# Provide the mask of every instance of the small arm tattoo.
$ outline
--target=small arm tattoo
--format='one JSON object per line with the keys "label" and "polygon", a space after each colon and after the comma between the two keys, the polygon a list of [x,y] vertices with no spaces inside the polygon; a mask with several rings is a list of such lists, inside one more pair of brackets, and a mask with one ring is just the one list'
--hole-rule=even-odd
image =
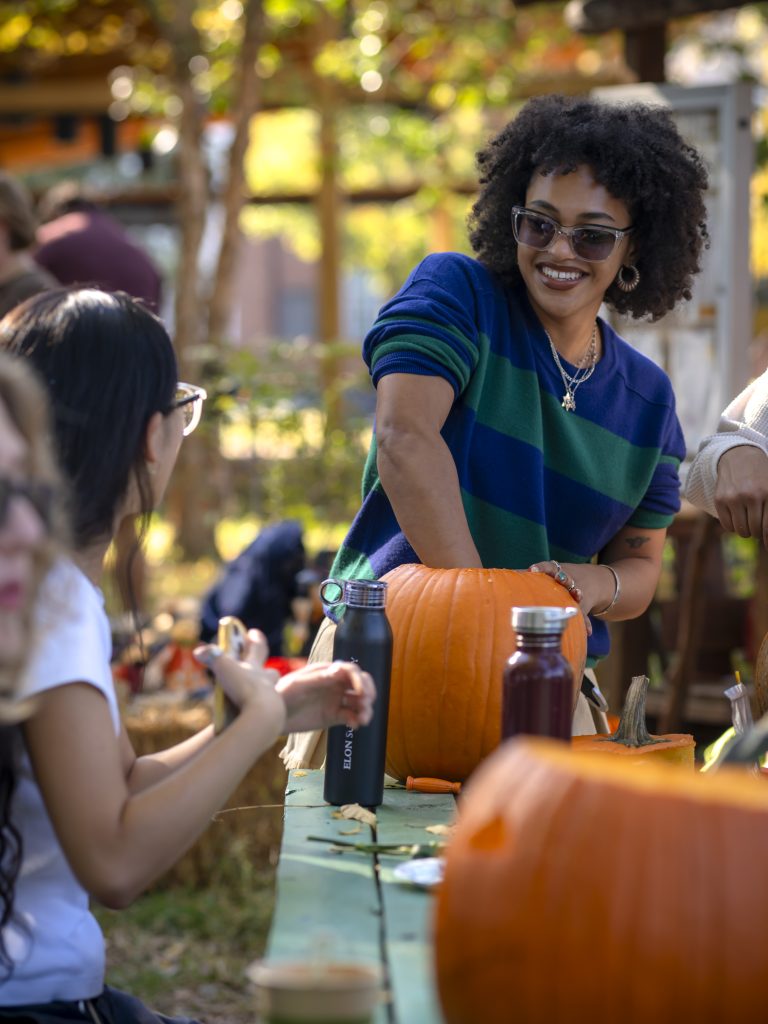
{"label": "small arm tattoo", "polygon": [[637,549],[650,540],[649,536],[634,536],[626,538],[626,542],[629,547],[633,549]]}

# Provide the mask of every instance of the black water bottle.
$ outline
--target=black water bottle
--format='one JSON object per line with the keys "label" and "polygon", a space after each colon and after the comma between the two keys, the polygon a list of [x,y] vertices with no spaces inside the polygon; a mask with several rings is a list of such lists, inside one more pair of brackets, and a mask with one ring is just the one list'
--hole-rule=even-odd
{"label": "black water bottle", "polygon": [[[353,731],[342,724],[328,729],[324,792],[325,801],[334,805],[357,803],[366,807],[378,806],[382,803],[386,748],[392,647],[392,633],[385,611],[387,582],[366,580],[325,580],[320,589],[321,597],[330,606],[345,604],[347,608],[336,629],[333,650],[334,660],[353,661],[372,676],[376,687],[376,696],[371,723]],[[328,599],[333,591],[338,595],[335,599]]]}

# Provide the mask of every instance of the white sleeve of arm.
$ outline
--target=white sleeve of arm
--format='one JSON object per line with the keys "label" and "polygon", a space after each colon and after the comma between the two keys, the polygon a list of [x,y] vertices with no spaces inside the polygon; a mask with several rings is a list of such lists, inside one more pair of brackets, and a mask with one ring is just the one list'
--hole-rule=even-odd
{"label": "white sleeve of arm", "polygon": [[730,404],[724,411],[719,422],[717,433],[703,439],[687,474],[684,491],[686,497],[691,503],[713,515],[717,515],[714,503],[718,462],[723,454],[733,448],[742,445],[751,445],[759,448],[768,455],[768,369],[762,375],[750,383]]}

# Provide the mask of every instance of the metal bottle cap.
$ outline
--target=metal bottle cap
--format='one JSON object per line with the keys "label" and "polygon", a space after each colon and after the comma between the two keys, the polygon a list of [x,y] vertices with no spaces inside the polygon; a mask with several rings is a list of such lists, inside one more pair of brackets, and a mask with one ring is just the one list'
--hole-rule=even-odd
{"label": "metal bottle cap", "polygon": [[578,614],[579,609],[571,607],[532,606],[525,607],[513,607],[511,611],[512,626],[517,631],[540,633],[562,632],[565,628],[569,619]]}
{"label": "metal bottle cap", "polygon": [[[341,604],[359,608],[384,608],[386,604],[386,593],[388,584],[383,581],[356,579],[345,580],[330,578],[320,584],[320,596],[322,601],[330,607]],[[334,587],[336,592],[336,596],[329,596],[329,590],[332,595]]]}

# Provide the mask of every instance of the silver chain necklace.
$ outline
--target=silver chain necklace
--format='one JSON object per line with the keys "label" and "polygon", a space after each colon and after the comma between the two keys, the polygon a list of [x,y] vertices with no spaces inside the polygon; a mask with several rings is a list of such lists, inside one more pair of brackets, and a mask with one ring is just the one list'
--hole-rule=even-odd
{"label": "silver chain necklace", "polygon": [[590,342],[578,365],[577,371],[574,375],[570,375],[563,366],[556,348],[548,331],[543,329],[549,343],[553,358],[561,376],[565,390],[561,403],[562,407],[567,411],[575,411],[576,407],[575,398],[575,393],[579,386],[589,379],[595,370],[597,351],[596,343],[597,333],[597,322],[595,322],[592,332]]}

